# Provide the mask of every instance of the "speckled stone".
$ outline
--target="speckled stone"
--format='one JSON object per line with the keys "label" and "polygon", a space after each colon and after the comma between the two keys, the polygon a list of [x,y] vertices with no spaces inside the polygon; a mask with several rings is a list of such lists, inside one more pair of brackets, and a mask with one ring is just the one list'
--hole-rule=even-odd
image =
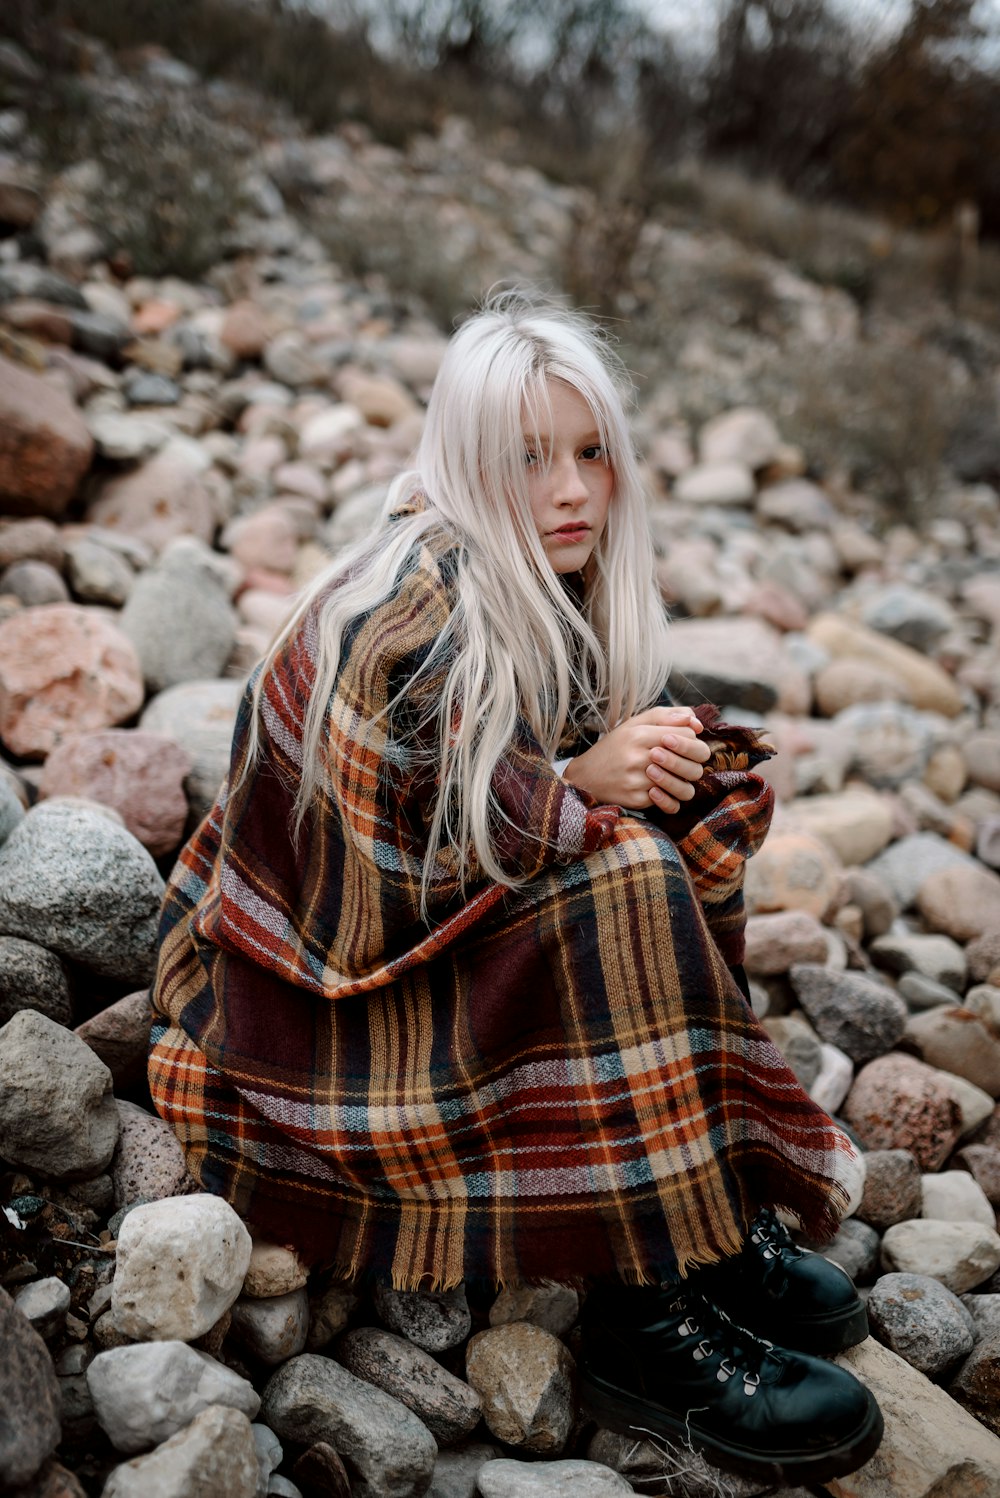
{"label": "speckled stone", "polygon": [[491,1327],[515,1321],[528,1321],[560,1337],[564,1336],[575,1323],[579,1312],[580,1296],[572,1287],[554,1284],[503,1289],[490,1308],[489,1319]]}
{"label": "speckled stone", "polygon": [[977,1343],[948,1389],[952,1397],[997,1435],[1000,1435],[1000,1330],[987,1334]]}
{"label": "speckled stone", "polygon": [[962,1077],[995,1097],[1000,1096],[1000,1044],[977,1015],[960,1005],[945,1005],[910,1017],[905,1026],[905,1040],[908,1047],[916,1050],[924,1061],[940,1070]]}
{"label": "speckled stone", "polygon": [[799,1001],[821,1039],[836,1046],[859,1065],[889,1052],[902,1035],[907,1018],[906,1005],[889,987],[862,974],[850,972],[838,972],[813,964],[796,964],[790,969],[789,977]]}
{"label": "speckled stone", "polygon": [[572,1385],[574,1362],[564,1345],[550,1333],[525,1321],[483,1330],[470,1340],[466,1355],[466,1375],[482,1402],[484,1419],[491,1432],[502,1442],[543,1455],[557,1455],[564,1449],[574,1418]]}
{"label": "speckled stone", "polygon": [[471,1316],[463,1287],[441,1292],[418,1292],[400,1291],[379,1284],[374,1291],[374,1304],[379,1317],[389,1330],[395,1331],[429,1352],[441,1352],[458,1345],[466,1339],[471,1329]]}
{"label": "speckled stone", "polygon": [[406,1339],[376,1327],[360,1327],[341,1336],[336,1345],[335,1354],[338,1361],[357,1377],[379,1388],[411,1409],[424,1423],[442,1447],[469,1437],[482,1415],[480,1398],[470,1386],[450,1373],[428,1353]]}
{"label": "speckled stone", "polygon": [[139,1201],[147,1202],[199,1192],[201,1188],[188,1171],[183,1150],[176,1134],[161,1118],[126,1100],[117,1099],[117,1105],[121,1126],[117,1148],[111,1166],[115,1210]]}
{"label": "speckled stone", "polygon": [[822,1249],[823,1255],[844,1269],[856,1283],[865,1283],[873,1277],[879,1261],[879,1236],[875,1229],[856,1218],[847,1218],[841,1225],[834,1239]]}
{"label": "speckled stone", "polygon": [[971,1352],[974,1339],[974,1325],[972,1316],[955,1294],[933,1277],[912,1273],[890,1273],[879,1277],[868,1298],[867,1307],[871,1331],[878,1339],[913,1366],[930,1377],[938,1377]]}
{"label": "speckled stone", "polygon": [[866,1176],[862,1199],[857,1211],[857,1216],[877,1231],[882,1232],[895,1223],[917,1217],[922,1211],[921,1173],[918,1163],[909,1151],[902,1149],[870,1150],[865,1156]]}
{"label": "speckled stone", "polygon": [[912,1057],[894,1053],[874,1059],[860,1071],[845,1101],[842,1115],[868,1149],[908,1149],[923,1171],[933,1171],[943,1163],[959,1138],[961,1126],[961,1112],[957,1101],[934,1068]]}

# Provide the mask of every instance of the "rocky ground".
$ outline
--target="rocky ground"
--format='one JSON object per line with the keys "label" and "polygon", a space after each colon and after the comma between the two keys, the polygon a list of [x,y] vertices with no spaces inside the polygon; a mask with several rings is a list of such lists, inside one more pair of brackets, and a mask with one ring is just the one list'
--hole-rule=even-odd
{"label": "rocky ground", "polygon": [[[333,189],[360,203],[375,175],[445,214],[469,143],[458,127],[404,156],[354,135],[272,148],[257,164],[257,201],[229,258],[201,283],[141,279],[108,262],[78,197],[79,174],[45,192],[14,154],[0,169],[0,217],[35,234],[0,240],[0,996],[0,1489],[28,1498],[286,1494],[364,1498],[520,1498],[631,1492],[739,1497],[760,1491],[690,1457],[586,1426],[573,1403],[577,1292],[552,1286],[469,1303],[464,1294],[361,1296],[306,1274],[291,1252],[252,1240],[228,1206],[196,1192],[172,1134],[151,1112],[142,1074],[157,913],[165,872],[221,782],[240,685],[305,581],[371,520],[415,441],[444,340],[421,302],[351,278],[294,216],[281,192]],[[844,1359],[881,1399],[888,1433],[875,1459],[828,1490],[841,1498],[1000,1493],[1000,495],[947,474],[940,517],[921,528],[879,525],[876,509],[842,483],[810,477],[810,453],[786,442],[772,412],[744,405],[693,427],[679,420],[673,370],[648,385],[638,421],[664,593],[673,608],[674,689],[766,727],[779,751],[769,768],[779,799],[773,832],[748,872],[748,965],[758,1013],[812,1095],[845,1122],[868,1153],[865,1196],[828,1251],[867,1293],[873,1336]],[[518,214],[489,243],[508,274],[538,270],[537,248],[572,222],[573,196],[526,173],[517,182]],[[816,290],[798,298],[806,335],[820,348],[847,299]],[[485,165],[479,207],[453,207],[458,237],[500,205],[510,179]],[[22,125],[4,115],[0,135],[16,142]]]}

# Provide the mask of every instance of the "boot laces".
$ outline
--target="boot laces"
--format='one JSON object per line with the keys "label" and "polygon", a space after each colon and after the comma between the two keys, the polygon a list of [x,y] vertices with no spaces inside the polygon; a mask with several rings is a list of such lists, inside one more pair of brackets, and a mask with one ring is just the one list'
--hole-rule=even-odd
{"label": "boot laces", "polygon": [[793,1241],[788,1231],[777,1216],[773,1208],[765,1207],[759,1212],[754,1220],[749,1240],[760,1250],[762,1258],[766,1261],[778,1258],[783,1251],[797,1258],[801,1256],[801,1251]]}
{"label": "boot laces", "polygon": [[761,1381],[761,1367],[774,1344],[752,1334],[732,1321],[720,1307],[703,1295],[680,1291],[671,1304],[671,1310],[685,1312],[678,1329],[682,1336],[700,1336],[692,1352],[693,1361],[700,1362],[714,1355],[721,1355],[716,1376],[721,1384],[738,1375],[742,1378],[744,1395],[752,1397]]}

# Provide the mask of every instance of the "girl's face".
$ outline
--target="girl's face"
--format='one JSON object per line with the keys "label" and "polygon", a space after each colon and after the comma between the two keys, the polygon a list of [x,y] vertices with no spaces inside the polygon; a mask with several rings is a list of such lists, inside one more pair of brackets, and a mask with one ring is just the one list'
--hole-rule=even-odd
{"label": "girl's face", "polygon": [[530,508],[537,532],[555,573],[562,574],[582,570],[590,559],[605,526],[614,486],[614,475],[606,457],[590,407],[577,391],[558,378],[545,380],[551,411],[551,423],[546,413],[539,410],[537,422],[528,418],[525,423],[524,439]]}

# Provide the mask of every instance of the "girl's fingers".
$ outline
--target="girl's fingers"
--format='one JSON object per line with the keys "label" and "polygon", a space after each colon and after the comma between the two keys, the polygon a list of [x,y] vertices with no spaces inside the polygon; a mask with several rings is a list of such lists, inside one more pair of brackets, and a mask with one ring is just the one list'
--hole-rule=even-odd
{"label": "girl's fingers", "polygon": [[[704,763],[681,754],[672,753],[661,748],[654,748],[650,754],[648,772],[654,769],[690,781],[700,780],[704,772]],[[655,774],[652,779],[658,779]]]}
{"label": "girl's fingers", "polygon": [[679,800],[671,796],[666,792],[655,786],[650,789],[650,802],[660,810],[670,813],[676,813],[680,808]]}

